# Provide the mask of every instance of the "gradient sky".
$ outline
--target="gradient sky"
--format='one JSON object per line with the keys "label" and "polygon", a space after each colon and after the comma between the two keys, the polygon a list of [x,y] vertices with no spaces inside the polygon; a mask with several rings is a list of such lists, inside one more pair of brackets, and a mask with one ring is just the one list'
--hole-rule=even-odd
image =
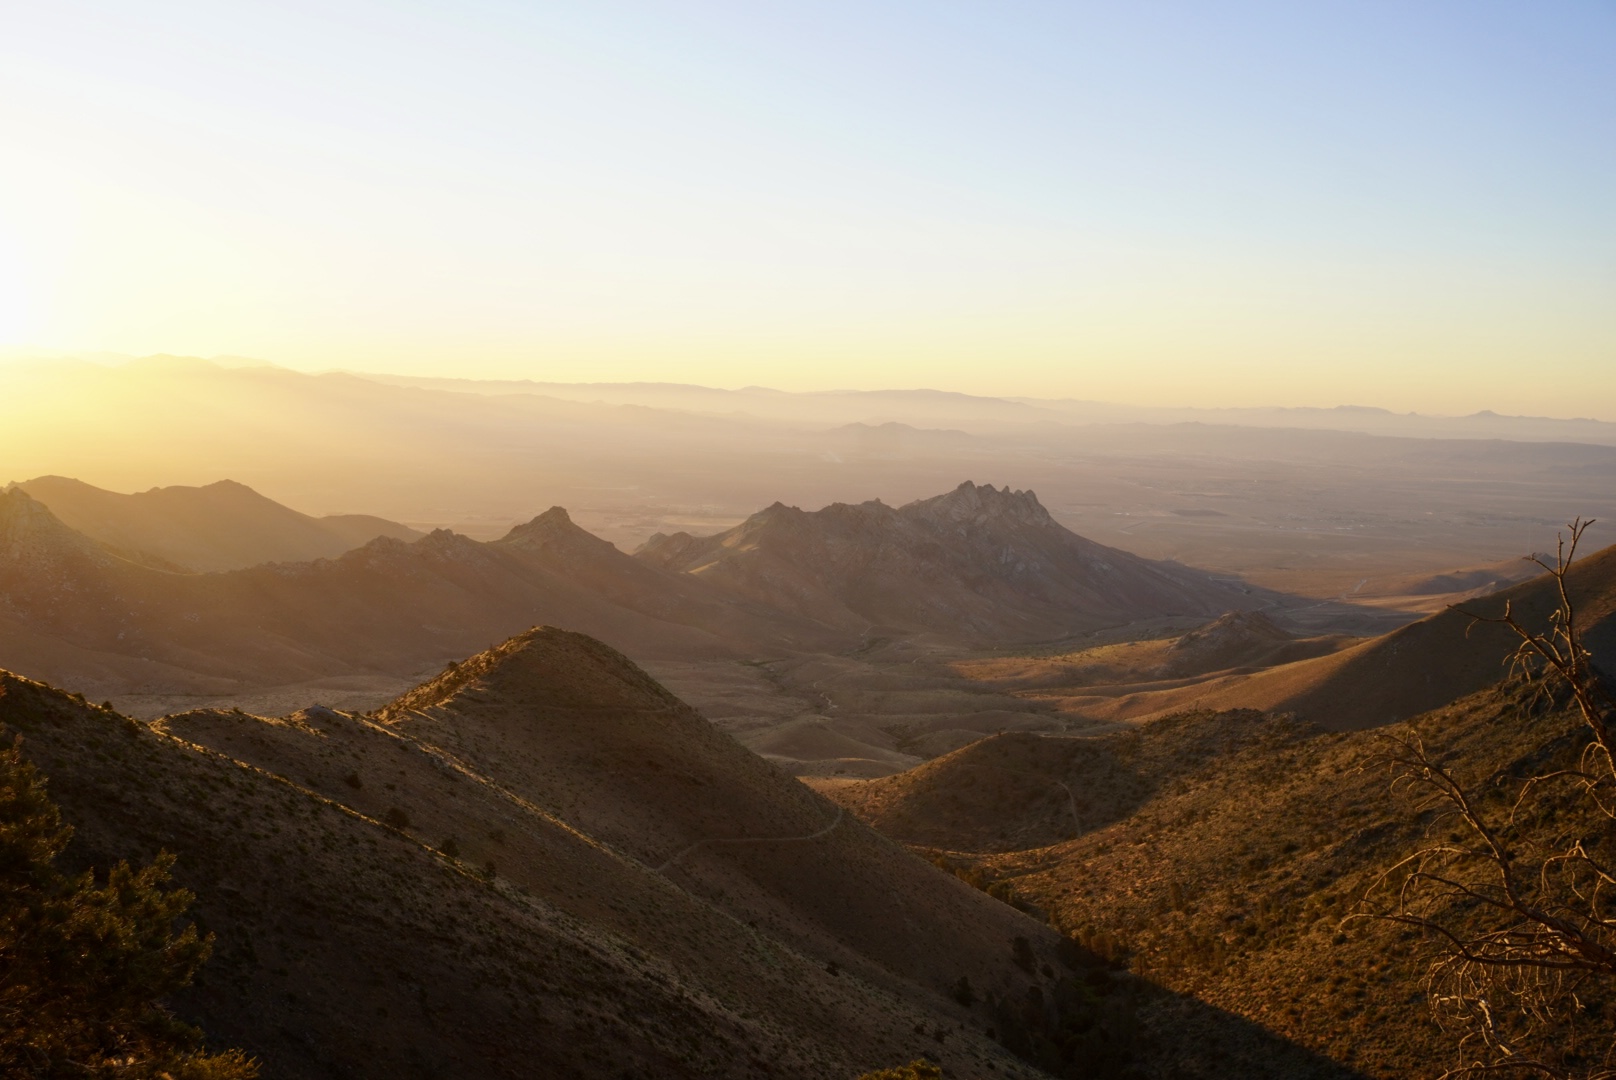
{"label": "gradient sky", "polygon": [[1402,409],[1616,416],[1616,4],[1605,2],[972,3],[817,0],[813,3],[422,2],[53,2],[0,4],[0,343],[82,351],[250,355],[290,366],[568,380],[659,380],[796,389],[906,386],[1166,404],[1370,404]]}

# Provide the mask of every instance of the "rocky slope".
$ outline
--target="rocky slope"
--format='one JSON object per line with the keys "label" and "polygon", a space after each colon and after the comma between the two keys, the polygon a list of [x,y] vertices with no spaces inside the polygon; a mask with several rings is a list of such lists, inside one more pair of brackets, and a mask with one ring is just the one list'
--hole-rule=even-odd
{"label": "rocky slope", "polygon": [[344,676],[382,676],[401,680],[432,671],[536,622],[559,624],[594,634],[643,658],[729,657],[748,649],[823,644],[834,636],[799,619],[764,612],[686,576],[645,566],[579,529],[557,508],[493,543],[479,543],[441,529],[415,542],[383,537],[336,559],[266,565],[212,575],[168,572],[115,555],[67,526],[19,487],[0,494],[0,663],[44,679],[70,683],[97,697],[155,693],[238,694],[247,689]]}
{"label": "rocky slope", "polygon": [[1267,601],[1232,583],[1175,564],[1149,561],[1081,538],[1055,522],[1033,494],[966,482],[948,494],[894,508],[877,501],[853,505],[836,503],[812,513],[777,503],[730,530],[708,537],[657,534],[634,554],[648,564],[687,573],[737,595],[868,637],[925,632],[976,644],[1049,639],[1147,618],[1174,615],[1212,616],[1231,608],[1260,606]]}
{"label": "rocky slope", "polygon": [[[215,959],[175,1006],[217,1038],[263,1057],[266,1077],[841,1076],[927,1054],[957,1075],[1037,1075],[983,1035],[992,1020],[950,996],[960,979],[1004,997],[1054,979],[1056,938],[1044,927],[908,855],[714,730],[615,651],[581,635],[537,629],[463,663],[372,717],[314,709],[278,721],[221,711],[176,715],[147,726],[12,674],[0,675],[0,720],[50,778],[50,792],[78,831],[66,857],[79,867],[174,850],[178,882],[196,892],[195,918],[218,938]],[[1015,937],[1031,942],[1033,969],[1012,962]]]}

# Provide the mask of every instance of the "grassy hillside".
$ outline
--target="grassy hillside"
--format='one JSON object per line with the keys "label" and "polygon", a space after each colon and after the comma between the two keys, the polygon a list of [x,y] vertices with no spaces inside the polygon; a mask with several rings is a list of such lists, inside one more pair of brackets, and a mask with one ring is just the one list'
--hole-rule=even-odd
{"label": "grassy hillside", "polygon": [[[1392,793],[1388,768],[1377,760],[1386,747],[1375,732],[1332,733],[1289,717],[1247,712],[1177,714],[1135,731],[1083,740],[1006,734],[898,776],[825,789],[874,825],[993,892],[1039,914],[1163,988],[1228,1012],[1368,1076],[1404,1079],[1432,1075],[1450,1060],[1454,1041],[1431,1022],[1421,981],[1433,946],[1415,932],[1383,922],[1351,918],[1375,876],[1425,839],[1432,819]],[[1510,778],[1574,757],[1587,738],[1579,718],[1556,708],[1534,707],[1524,693],[1495,686],[1414,721],[1428,745],[1469,784],[1507,790]],[[1185,1059],[1160,1075],[1232,1075],[1211,1062]]]}

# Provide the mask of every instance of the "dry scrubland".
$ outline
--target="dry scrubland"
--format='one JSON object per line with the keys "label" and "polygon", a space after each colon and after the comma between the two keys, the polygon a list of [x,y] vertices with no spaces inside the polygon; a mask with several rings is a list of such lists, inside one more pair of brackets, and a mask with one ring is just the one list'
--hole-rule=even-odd
{"label": "dry scrubland", "polygon": [[[1453,1040],[1434,1027],[1421,982],[1435,945],[1414,931],[1354,916],[1375,878],[1426,839],[1431,816],[1392,796],[1385,744],[1377,732],[1331,733],[1290,718],[1251,712],[1205,712],[1165,717],[1134,731],[1080,740],[1009,734],[989,739],[906,775],[860,783],[820,784],[824,791],[877,828],[997,896],[1036,915],[1180,997],[1161,997],[1146,1011],[1145,1024],[1177,1032],[1155,1065],[1167,1076],[1231,1076],[1248,1069],[1182,1008],[1187,998],[1223,1009],[1347,1069],[1386,1079],[1431,1076],[1453,1060]],[[1529,692],[1494,688],[1419,718],[1414,725],[1445,762],[1475,787],[1575,760],[1587,731],[1574,713],[1533,704]]]}
{"label": "dry scrubland", "polygon": [[[1152,1066],[1174,1076],[1241,1075],[1251,1068],[1229,1045],[1206,1035],[1204,1018],[1182,1015],[1188,1000],[1227,1010],[1343,1068],[1387,1079],[1431,1075],[1457,1060],[1454,1037],[1433,1025],[1422,978],[1440,943],[1416,930],[1368,918],[1368,895],[1382,873],[1427,841],[1464,839],[1451,822],[1394,790],[1387,727],[1374,724],[1375,712],[1352,724],[1352,703],[1393,701],[1410,713],[1433,697],[1450,699],[1409,721],[1435,757],[1494,814],[1511,805],[1527,777],[1575,766],[1592,736],[1578,712],[1543,698],[1540,688],[1498,682],[1512,635],[1453,610],[1346,653],[1354,666],[1331,665],[1322,679],[1297,679],[1299,712],[1197,711],[1173,713],[1121,731],[1085,736],[1016,731],[980,741],[903,773],[867,781],[816,780],[815,786],[878,829],[1002,900],[1031,913],[1176,996],[1157,998],[1141,1012],[1141,1024],[1178,1032]],[[1580,561],[1567,579],[1587,645],[1608,657],[1616,624],[1616,549]],[[1534,801],[1505,834],[1511,847],[1571,831],[1599,849],[1612,838],[1608,819],[1584,820],[1578,801],[1559,793]],[[1550,578],[1539,578],[1469,605],[1484,615],[1510,610],[1529,625],[1546,626],[1555,595]],[[1173,649],[1147,645],[1071,661],[1065,675],[1160,665]],[[1616,1027],[1616,1005],[1595,982],[1581,994],[1584,1022],[1606,1040]],[[1005,677],[1048,679],[1040,661]]]}
{"label": "dry scrubland", "polygon": [[[205,709],[141,723],[29,680],[4,677],[0,719],[52,778],[51,792],[80,831],[69,857],[78,866],[177,851],[179,882],[197,892],[197,922],[218,937],[216,957],[174,1007],[220,1042],[263,1056],[271,1076],[843,1075],[924,1055],[958,1076],[1425,1076],[1452,1046],[1428,1021],[1419,982],[1430,942],[1355,914],[1372,879],[1423,838],[1431,821],[1390,796],[1379,731],[1331,732],[1298,717],[1247,711],[1182,713],[1105,735],[1007,732],[878,781],[816,781],[834,806],[724,735],[614,651],[581,635],[543,630],[457,664],[370,716],[313,708],[279,720]],[[1587,735],[1572,715],[1495,686],[1414,721],[1442,761],[1477,786],[1572,759]],[[1583,563],[1577,587],[1598,636],[1608,632],[1609,552]],[[1228,621],[1184,646],[1192,654],[1227,637]]]}
{"label": "dry scrubland", "polygon": [[[1410,719],[1461,776],[1483,785],[1566,759],[1581,738],[1572,717],[1495,685],[1511,639],[1444,606],[1543,620],[1554,597],[1499,556],[1552,539],[1553,509],[1607,500],[1616,447],[1407,437],[1412,420],[1375,418],[1360,432],[1078,422],[1082,408],[920,394],[816,399],[640,387],[647,400],[470,392],[171,363],[152,385],[223,403],[167,451],[219,439],[207,426],[249,397],[320,415],[355,438],[289,455],[270,472],[242,446],[287,444],[288,431],[232,440],[217,467],[346,500],[337,477],[391,494],[363,515],[305,516],[232,483],[118,495],[49,475],[0,492],[0,664],[115,704],[0,674],[0,719],[42,767],[77,836],[66,857],[75,868],[172,851],[217,955],[174,1008],[266,1061],[266,1076],[840,1076],[928,1056],[954,1076],[1408,1077],[1430,1074],[1452,1044],[1429,1024],[1418,979],[1429,942],[1354,915],[1373,877],[1419,841],[1430,822],[1391,796],[1377,728]],[[1581,561],[1571,579],[1590,647],[1616,656],[1616,548]],[[510,500],[562,489],[532,461],[567,475],[584,521],[612,540],[651,538],[631,556],[557,508],[508,528]],[[785,493],[812,506],[849,491],[931,496],[746,512]],[[933,493],[982,470],[1010,471],[1045,494],[968,483]],[[1471,436],[1499,425],[1473,417],[1445,434]],[[485,538],[415,529],[451,521]],[[146,385],[86,375],[102,392]],[[743,444],[756,473],[730,469]],[[713,416],[742,399],[756,414]]]}
{"label": "dry scrubland", "polygon": [[[1509,603],[1519,617],[1533,625],[1545,625],[1558,600],[1547,577],[1540,576],[1491,593],[1467,596],[1450,608],[1365,642],[1335,637],[1296,640],[1268,625],[1257,625],[1251,615],[1234,615],[1166,643],[1132,643],[1069,654],[983,659],[954,663],[954,669],[984,687],[1065,716],[1093,721],[1137,721],[1186,709],[1256,708],[1297,714],[1328,729],[1353,729],[1396,723],[1444,705],[1495,682],[1516,641],[1511,633],[1496,625],[1473,625],[1470,614],[1497,616]],[[1599,656],[1616,656],[1616,547],[1581,559],[1569,576],[1588,646]]]}
{"label": "dry scrubland", "polygon": [[5,675],[0,720],[50,778],[50,793],[79,831],[67,855],[77,867],[176,852],[176,880],[196,893],[195,918],[219,939],[214,959],[174,1007],[218,1040],[264,1057],[267,1076],[844,1075],[926,1053],[962,1075],[1026,1072],[949,993],[963,976],[984,993],[1018,994],[1028,977],[1013,961],[1012,940],[1024,937],[1039,965],[1058,964],[1055,935],[1037,923],[905,854],[710,727],[613,651],[579,635],[542,630],[468,661],[373,718],[313,709],[282,720],[200,711],[146,725],[37,683]]}

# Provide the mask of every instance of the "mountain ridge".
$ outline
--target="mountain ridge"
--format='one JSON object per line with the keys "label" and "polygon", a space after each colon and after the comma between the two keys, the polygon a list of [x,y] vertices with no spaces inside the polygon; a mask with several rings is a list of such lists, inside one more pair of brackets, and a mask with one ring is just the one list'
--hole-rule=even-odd
{"label": "mountain ridge", "polygon": [[1168,563],[1153,562],[1075,535],[1054,520],[1032,492],[965,482],[950,492],[893,508],[877,500],[858,504],[835,503],[813,512],[776,502],[730,530],[706,537],[659,533],[634,553],[636,558],[718,584],[733,593],[861,634],[921,633],[952,634],[975,642],[1050,639],[1156,615],[1215,615],[1232,607],[1258,607],[1273,600],[1208,574]]}
{"label": "mountain ridge", "polygon": [[[1011,938],[1024,936],[1044,963],[1054,962],[1056,939],[1047,929],[910,857],[851,819],[825,833],[836,808],[711,727],[617,652],[580,634],[537,627],[469,660],[373,718],[314,707],[280,720],[206,709],[139,724],[45,686],[0,671],[0,719],[51,777],[51,792],[79,831],[70,854],[74,867],[174,850],[178,883],[196,893],[195,913],[218,938],[214,962],[175,1005],[217,1037],[266,1058],[266,1077],[725,1076],[848,1074],[926,1053],[961,1073],[1021,1069],[947,993],[959,978],[1008,994],[1027,978],[1012,961]],[[762,846],[686,848],[740,830]]]}
{"label": "mountain ridge", "polygon": [[299,513],[234,480],[226,479],[199,486],[155,487],[131,494],[114,493],[68,477],[48,475],[6,485],[23,490],[50,509],[64,524],[137,561],[157,560],[157,565],[194,572],[240,569],[269,562],[294,562],[335,557],[380,535],[414,540],[422,534],[396,522],[358,513],[317,518]]}
{"label": "mountain ridge", "polygon": [[[111,667],[84,688],[95,694],[150,693],[178,668],[193,673],[180,681],[191,692],[217,693],[347,674],[380,674],[405,679],[536,622],[566,623],[611,638],[645,656],[735,656],[736,640],[774,640],[782,633],[823,631],[761,616],[725,598],[709,596],[699,582],[656,571],[591,538],[577,551],[501,542],[481,543],[440,528],[412,542],[384,536],[338,557],[201,574],[177,574],[119,558],[60,522],[44,505],[16,487],[0,496],[0,665],[11,656],[57,653],[57,660],[30,661],[31,674],[69,682],[84,668],[83,648],[102,653]],[[616,571],[618,577],[610,591],[588,582]]]}

